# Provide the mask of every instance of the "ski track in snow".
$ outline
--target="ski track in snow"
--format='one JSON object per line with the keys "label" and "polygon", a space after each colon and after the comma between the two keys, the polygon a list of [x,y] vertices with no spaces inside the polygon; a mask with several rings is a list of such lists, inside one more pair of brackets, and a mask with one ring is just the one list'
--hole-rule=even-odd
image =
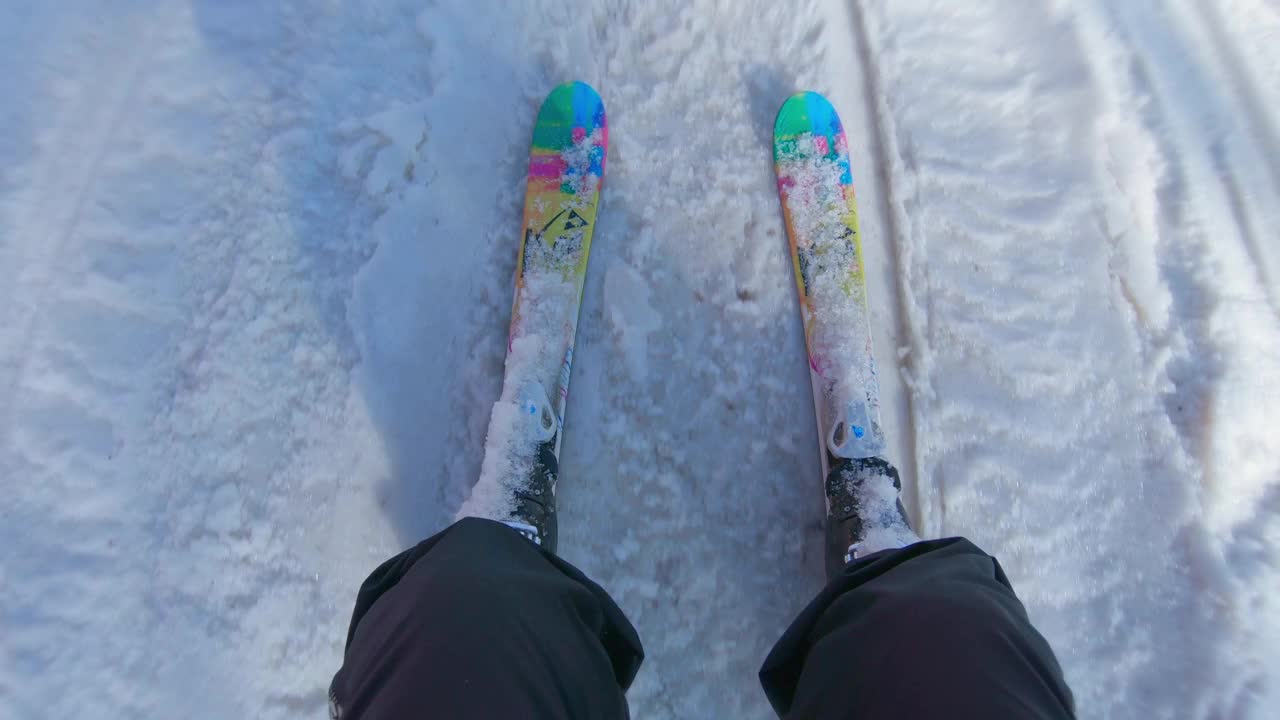
{"label": "ski track in snow", "polygon": [[1062,661],[1084,717],[1262,717],[1280,702],[1280,447],[1269,425],[1280,398],[1280,252],[1274,238],[1280,194],[1279,11],[1264,0],[940,4],[918,0],[652,4],[307,3],[166,5],[11,2],[0,20],[0,304],[0,703],[12,717],[320,716],[359,582],[381,560],[447,524],[479,473],[489,410],[499,395],[529,132],[542,95],[567,78],[593,83],[608,106],[611,148],[583,307],[561,459],[561,552],[612,592],[641,632],[649,659],[628,696],[636,718],[769,717],[754,675],[773,640],[822,583],[819,463],[800,324],[771,165],[772,115],[791,91],[819,89],[841,110],[854,159],[887,431],[914,520],[927,536],[965,534],[996,555]]}
{"label": "ski track in snow", "polygon": [[[1277,325],[1266,313],[1266,295],[1248,259],[1228,258],[1233,248],[1249,247],[1249,231],[1234,219],[1221,177],[1255,177],[1257,191],[1276,196],[1257,163],[1219,174],[1200,142],[1232,127],[1230,106],[1196,127],[1212,110],[1188,107],[1218,88],[1192,85],[1204,70],[1196,62],[1177,66],[1188,23],[1157,6],[1110,15],[1105,6],[1080,3],[1058,9],[975,4],[941,22],[929,22],[930,4],[868,4],[865,15],[881,66],[891,143],[897,148],[892,180],[903,232],[910,326],[918,330],[913,367],[920,497],[926,535],[964,534],[999,556],[1043,631],[1058,649],[1085,713],[1091,716],[1222,716],[1261,708],[1267,661],[1220,638],[1244,639],[1248,623],[1275,619],[1227,599],[1242,593],[1232,572],[1246,569],[1245,587],[1276,577],[1274,564],[1260,575],[1220,557],[1235,541],[1207,525],[1222,498],[1205,486],[1216,472],[1238,492],[1261,492],[1276,482],[1276,458],[1263,467],[1240,467],[1241,454],[1206,447],[1206,436],[1267,446],[1255,401],[1218,413],[1236,382],[1265,397],[1276,393],[1275,373],[1248,356],[1274,354]],[[1245,322],[1257,333],[1237,347],[1203,327],[1214,322],[1230,327]],[[1216,309],[1224,276],[1252,303]],[[1245,522],[1266,517],[1267,497],[1251,503]],[[1154,67],[1173,74],[1165,97]],[[1246,365],[1248,371],[1231,383],[1228,364]],[[1225,246],[1206,245],[1207,227]]]}

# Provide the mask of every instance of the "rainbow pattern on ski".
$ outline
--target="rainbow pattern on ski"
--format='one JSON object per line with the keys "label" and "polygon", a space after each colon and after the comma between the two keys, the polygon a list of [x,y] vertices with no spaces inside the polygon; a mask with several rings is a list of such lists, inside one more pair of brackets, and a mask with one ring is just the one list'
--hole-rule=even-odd
{"label": "rainbow pattern on ski", "polygon": [[[523,219],[523,233],[516,273],[516,307],[518,311],[526,261],[535,245],[541,245],[551,252],[547,257],[566,261],[562,270],[578,277],[580,286],[585,274],[605,164],[608,133],[604,105],[598,94],[585,82],[570,82],[557,87],[547,97],[538,113],[533,132]],[[518,329],[518,312],[513,312],[512,335]],[[557,252],[556,246],[574,242],[573,248],[563,247]]]}
{"label": "rainbow pattern on ski", "polygon": [[882,453],[885,445],[879,417],[879,394],[872,350],[863,259],[847,140],[838,115],[828,100],[816,92],[802,92],[791,97],[781,106],[775,123],[774,160],[803,319],[820,433],[828,437],[823,447],[836,457],[869,457]]}

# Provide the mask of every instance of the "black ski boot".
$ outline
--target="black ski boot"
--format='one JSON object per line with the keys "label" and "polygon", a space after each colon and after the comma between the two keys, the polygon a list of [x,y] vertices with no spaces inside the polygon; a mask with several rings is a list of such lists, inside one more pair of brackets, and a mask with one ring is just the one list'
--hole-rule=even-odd
{"label": "black ski boot", "polygon": [[[901,546],[917,540],[899,496],[901,483],[898,472],[887,460],[879,457],[852,459],[829,456],[830,468],[826,482],[828,509],[826,525],[826,567],[828,579],[838,575],[850,561],[859,555],[858,548],[873,530],[897,542]],[[890,494],[889,485],[894,489]]]}
{"label": "black ski boot", "polygon": [[555,453],[556,437],[539,444],[536,463],[524,489],[515,491],[515,506],[511,519],[505,523],[520,532],[536,544],[552,553],[556,553],[558,529],[557,525],[555,487],[558,474],[558,461]]}

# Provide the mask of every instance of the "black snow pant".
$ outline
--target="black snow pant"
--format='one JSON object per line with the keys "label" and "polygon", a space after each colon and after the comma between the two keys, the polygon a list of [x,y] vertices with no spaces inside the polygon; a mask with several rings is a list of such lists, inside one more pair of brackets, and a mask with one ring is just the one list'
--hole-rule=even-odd
{"label": "black snow pant", "polygon": [[[341,666],[330,686],[331,711],[339,718],[627,718],[625,695],[639,668],[644,654],[636,631],[605,591],[564,560],[543,551],[504,524],[469,517],[382,564],[365,582],[358,593]],[[1052,649],[1032,625],[997,561],[966,540],[955,538],[923,542],[857,559],[835,578],[786,630],[759,671],[765,693],[779,715],[790,718],[1073,718],[1073,699]]]}

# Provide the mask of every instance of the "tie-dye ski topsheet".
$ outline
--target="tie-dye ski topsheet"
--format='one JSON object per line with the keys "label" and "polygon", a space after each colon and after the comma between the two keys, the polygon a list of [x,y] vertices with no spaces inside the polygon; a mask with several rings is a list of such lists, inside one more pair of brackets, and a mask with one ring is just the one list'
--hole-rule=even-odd
{"label": "tie-dye ski topsheet", "polygon": [[[856,204],[846,138],[839,117],[830,103],[821,94],[806,92],[792,96],[782,105],[775,123],[774,150],[775,167],[793,261],[805,331],[820,432],[825,448],[837,457],[873,457],[884,453],[885,443],[880,423],[878,384],[873,359]],[[823,452],[825,476],[827,458]]]}
{"label": "tie-dye ski topsheet", "polygon": [[554,409],[557,428],[562,425],[572,362],[579,308],[596,218],[606,157],[607,127],[604,105],[598,94],[584,82],[569,82],[552,90],[538,112],[533,132],[523,220],[523,233],[517,265],[505,387],[515,381],[537,380],[545,390]]}

